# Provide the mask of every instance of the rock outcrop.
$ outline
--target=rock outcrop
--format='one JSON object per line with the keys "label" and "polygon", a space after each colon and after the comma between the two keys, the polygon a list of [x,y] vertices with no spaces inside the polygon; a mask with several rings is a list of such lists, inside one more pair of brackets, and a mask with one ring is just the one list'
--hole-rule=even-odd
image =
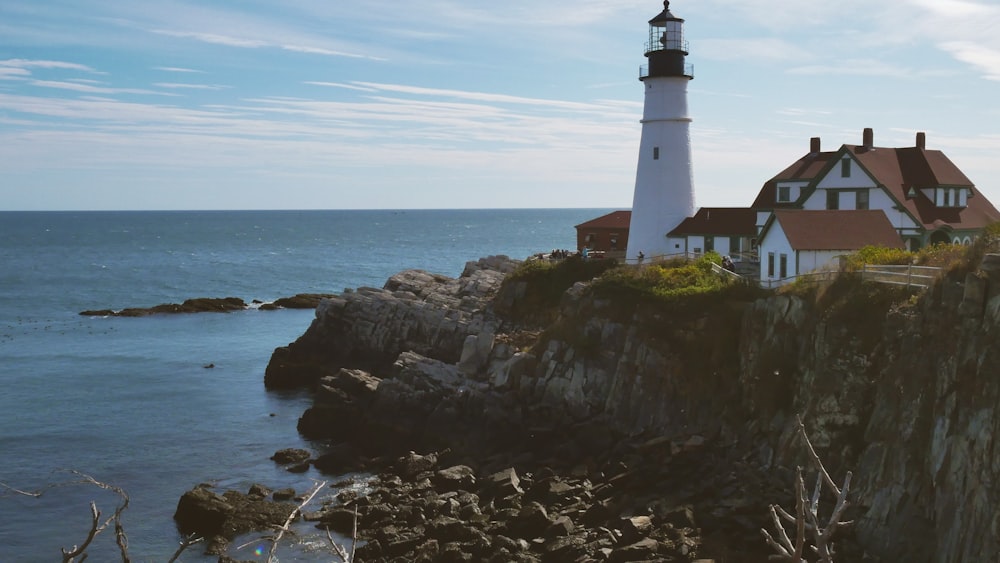
{"label": "rock outcrop", "polygon": [[[300,419],[300,431],[308,436],[352,443],[367,456],[447,450],[448,465],[467,465],[480,483],[506,468],[521,474],[547,467],[562,480],[574,475],[621,484],[603,507],[609,518],[640,518],[615,529],[636,540],[636,555],[649,553],[658,523],[640,519],[655,507],[668,511],[687,505],[699,524],[700,556],[726,557],[727,561],[760,560],[758,529],[768,525],[766,504],[791,499],[791,467],[806,463],[796,436],[795,414],[801,414],[821,455],[837,477],[853,470],[852,516],[857,523],[849,539],[871,560],[931,562],[983,561],[1000,559],[1000,519],[993,508],[1000,500],[992,485],[1000,480],[1000,456],[992,443],[1000,431],[1000,381],[993,376],[1000,363],[1000,276],[989,266],[962,279],[945,278],[927,293],[909,298],[885,286],[860,286],[856,293],[839,295],[837,285],[819,300],[784,294],[750,303],[720,303],[698,309],[627,308],[595,297],[584,283],[565,293],[557,320],[543,332],[496,313],[524,294],[514,283],[497,292],[510,263],[493,259],[470,265],[458,280],[412,271],[393,276],[383,289],[363,289],[321,302],[309,331],[293,344],[275,351],[265,379],[270,388],[305,384],[317,389],[315,405]],[[582,514],[552,514],[545,508],[545,531],[528,551],[536,557],[553,538],[567,538],[568,552],[580,556],[610,548],[576,536]],[[473,541],[478,534],[441,521],[435,529],[438,551],[449,541]],[[424,538],[396,538],[410,547],[427,543]],[[658,474],[647,468],[650,459],[671,470]],[[523,488],[523,483],[500,479],[508,492]],[[518,340],[526,332],[535,335],[530,347]],[[642,448],[664,455],[648,459]],[[526,518],[542,519],[537,507]],[[481,496],[464,484],[456,489]]]}
{"label": "rock outcrop", "polygon": [[196,534],[209,540],[205,551],[211,553],[223,553],[232,539],[241,534],[253,531],[269,530],[282,526],[297,505],[287,501],[296,495],[293,491],[274,492],[262,485],[255,484],[245,493],[233,490],[218,494],[206,485],[200,485],[187,492],[180,498],[174,515],[179,531],[185,534]]}
{"label": "rock outcrop", "polygon": [[[382,289],[361,288],[321,302],[316,311],[316,318],[304,335],[292,344],[275,350],[266,370],[265,385],[269,388],[283,388],[315,384],[321,377],[334,374],[339,367],[357,368],[375,372],[389,368],[401,352],[409,351],[448,363],[461,361],[466,343],[483,341],[482,348],[489,349],[487,342],[496,330],[497,320],[488,309],[490,299],[498,290],[505,274],[513,270],[518,263],[500,255],[468,263],[461,276],[455,279],[418,270],[405,271],[391,277]],[[467,361],[475,361],[474,353]]]}

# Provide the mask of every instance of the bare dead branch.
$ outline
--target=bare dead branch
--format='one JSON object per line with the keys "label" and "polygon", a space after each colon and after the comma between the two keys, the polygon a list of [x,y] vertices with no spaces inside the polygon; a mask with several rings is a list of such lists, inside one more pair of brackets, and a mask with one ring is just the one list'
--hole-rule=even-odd
{"label": "bare dead branch", "polygon": [[168,561],[167,563],[174,563],[183,552],[188,548],[198,543],[202,542],[206,538],[192,534],[180,541],[179,547]]}
{"label": "bare dead branch", "polygon": [[1,496],[11,493],[24,496],[34,497],[36,498],[42,496],[43,491],[24,491],[10,486],[5,483],[0,482],[0,490],[2,490]]}
{"label": "bare dead branch", "polygon": [[73,563],[77,557],[83,556],[82,560],[86,557],[85,552],[87,548],[100,531],[99,527],[101,514],[95,502],[91,502],[92,524],[87,537],[81,545],[74,545],[69,551],[62,547],[63,563]]}
{"label": "bare dead branch", "polygon": [[[802,563],[806,547],[818,557],[818,563],[833,563],[834,553],[832,539],[838,529],[852,523],[840,520],[849,503],[847,499],[853,474],[847,471],[843,486],[839,488],[830,476],[810,440],[801,416],[797,416],[798,432],[802,438],[817,474],[816,481],[811,497],[807,495],[802,468],[797,468],[795,481],[796,513],[794,517],[778,505],[771,505],[770,509],[772,521],[777,535],[777,541],[766,530],[762,530],[766,543],[777,553],[768,559],[795,563]],[[824,526],[820,522],[820,502],[825,486],[836,498],[836,502]],[[796,539],[793,547],[782,520],[795,525]]]}
{"label": "bare dead branch", "polygon": [[840,494],[840,490],[830,476],[815,450],[809,439],[803,422],[800,415],[795,416],[799,427],[799,433],[803,438],[808,451],[816,469],[819,471],[825,483],[838,497]]}
{"label": "bare dead branch", "polygon": [[92,522],[84,542],[69,549],[61,548],[63,563],[81,563],[86,560],[88,555],[86,551],[98,535],[104,531],[113,523],[115,527],[116,540],[123,563],[130,563],[128,552],[128,541],[124,526],[121,520],[122,513],[129,506],[130,500],[128,495],[122,488],[99,481],[91,476],[76,470],[59,470],[77,476],[78,480],[59,482],[50,484],[36,491],[27,491],[15,488],[5,483],[0,483],[0,496],[11,494],[40,498],[53,489],[67,486],[83,484],[91,485],[118,494],[120,502],[111,516],[102,522],[101,513],[93,500],[90,504],[91,508]]}
{"label": "bare dead branch", "polygon": [[315,485],[300,505],[291,512],[283,525],[278,530],[278,532],[272,541],[271,547],[268,554],[267,563],[273,563],[275,554],[279,543],[284,534],[288,532],[291,524],[297,517],[305,506],[309,504],[318,492],[327,485],[326,481]]}
{"label": "bare dead branch", "polygon": [[801,468],[797,468],[796,490],[797,494],[796,503],[797,519],[795,551],[792,556],[792,560],[796,562],[801,561],[805,546],[805,520],[804,515],[807,510],[806,505],[806,491]]}
{"label": "bare dead branch", "polygon": [[357,543],[358,508],[355,504],[354,512],[351,552],[349,554],[344,546],[335,541],[329,528],[326,529],[326,533],[327,539],[330,544],[331,548],[338,557],[345,563],[350,563],[354,562]]}

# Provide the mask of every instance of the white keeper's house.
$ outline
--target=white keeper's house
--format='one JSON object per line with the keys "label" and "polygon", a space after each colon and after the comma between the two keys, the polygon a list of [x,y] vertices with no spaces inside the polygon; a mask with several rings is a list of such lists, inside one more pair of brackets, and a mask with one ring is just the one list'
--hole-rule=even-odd
{"label": "white keeper's house", "polygon": [[926,134],[917,132],[913,146],[895,148],[875,147],[873,129],[864,129],[860,145],[842,145],[835,151],[822,151],[820,138],[811,139],[810,152],[765,183],[751,207],[757,215],[757,244],[761,265],[761,281],[779,280],[830,266],[840,256],[871,244],[912,250],[938,243],[970,244],[988,225],[1000,221],[1000,213],[972,182],[942,151],[926,149]]}

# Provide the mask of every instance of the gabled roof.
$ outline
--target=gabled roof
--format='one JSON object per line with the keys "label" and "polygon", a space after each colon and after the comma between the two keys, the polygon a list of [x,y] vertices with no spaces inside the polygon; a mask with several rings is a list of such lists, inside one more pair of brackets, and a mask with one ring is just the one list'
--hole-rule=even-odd
{"label": "gabled roof", "polygon": [[[976,191],[972,182],[950,159],[940,151],[911,147],[868,150],[860,146],[844,145],[843,149],[851,153],[866,170],[926,229],[932,230],[945,223],[955,229],[980,229],[1000,220],[1000,212],[981,194]],[[919,191],[925,188],[954,187],[972,189],[974,194],[967,202],[966,207],[940,207]],[[911,187],[917,190],[917,197],[906,197]]]}
{"label": "gabled roof", "polygon": [[629,230],[631,215],[631,210],[625,210],[623,211],[615,211],[597,218],[596,218],[574,226],[578,229],[583,228],[593,228],[618,229]]}
{"label": "gabled roof", "polygon": [[[777,186],[779,182],[804,181],[813,184],[828,173],[844,155],[850,155],[870,174],[877,184],[884,187],[891,197],[925,229],[932,230],[946,224],[955,229],[979,229],[1000,220],[1000,212],[981,194],[976,191],[972,182],[943,152],[919,147],[889,148],[856,146],[844,144],[836,151],[808,153],[766,183],[765,183],[751,207],[758,210],[766,210],[799,207],[796,202],[777,202]],[[939,207],[919,191],[924,188],[952,187],[972,189],[975,195],[968,199],[966,207]],[[918,197],[906,197],[911,187],[917,189]]]}
{"label": "gabled roof", "polygon": [[818,250],[823,251],[836,250],[853,251],[869,245],[903,249],[904,245],[898,233],[881,210],[787,210],[776,210],[760,234],[761,241],[765,238],[775,222],[779,224],[787,239],[794,250]]}
{"label": "gabled roof", "polygon": [[756,210],[749,208],[700,208],[695,215],[684,220],[678,226],[668,233],[668,236],[710,235],[721,236],[745,236],[752,237],[756,235]]}
{"label": "gabled roof", "polygon": [[764,184],[756,199],[750,207],[754,209],[772,209],[782,207],[794,207],[794,203],[790,202],[777,203],[777,186],[778,182],[797,181],[811,181],[817,178],[826,169],[829,162],[837,155],[839,151],[808,153]]}

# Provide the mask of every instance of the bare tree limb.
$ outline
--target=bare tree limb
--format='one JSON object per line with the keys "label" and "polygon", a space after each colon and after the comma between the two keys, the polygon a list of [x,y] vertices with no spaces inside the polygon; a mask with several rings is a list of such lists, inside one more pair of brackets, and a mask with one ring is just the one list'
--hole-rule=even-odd
{"label": "bare tree limb", "polygon": [[[777,553],[768,559],[794,563],[802,563],[806,546],[818,557],[818,563],[833,563],[834,553],[832,539],[838,529],[852,523],[840,520],[849,503],[847,499],[853,474],[847,471],[843,486],[837,487],[812,444],[801,417],[797,415],[798,431],[802,438],[817,474],[816,482],[810,498],[807,494],[802,467],[797,468],[795,481],[796,513],[794,517],[778,505],[770,505],[770,512],[777,536],[777,541],[766,530],[762,530],[766,543]],[[820,502],[825,486],[836,498],[836,502],[824,526],[820,522]],[[796,539],[793,547],[782,520],[795,525],[796,531]]]}
{"label": "bare tree limb", "polygon": [[804,423],[802,422],[801,415],[796,415],[797,422],[799,427],[799,433],[803,438],[806,446],[814,465],[819,472],[827,486],[839,496],[841,491],[830,476],[808,437]]}
{"label": "bare tree limb", "polygon": [[206,538],[192,534],[181,540],[179,547],[168,561],[167,563],[174,563],[183,552],[188,548],[204,540]]}
{"label": "bare tree limb", "polygon": [[5,483],[0,482],[0,487],[3,491],[3,494],[0,494],[2,496],[9,492],[12,493],[25,496],[34,497],[36,498],[42,496],[43,491],[24,491],[10,486]]}
{"label": "bare tree limb", "polygon": [[309,504],[318,492],[327,485],[326,481],[316,484],[303,501],[303,502],[290,513],[283,526],[280,527],[277,534],[273,539],[266,561],[269,563],[273,563],[275,554],[279,543],[284,534],[288,532],[291,524],[297,517],[305,506]]}
{"label": "bare tree limb", "polygon": [[335,541],[329,528],[326,529],[326,533],[327,539],[336,555],[345,563],[352,563],[355,559],[355,555],[357,543],[357,538],[358,508],[356,504],[354,507],[354,513],[352,539],[352,544],[350,553],[348,554],[346,549],[343,545],[339,544]]}
{"label": "bare tree limb", "polygon": [[73,563],[77,557],[83,556],[82,560],[86,557],[85,552],[87,548],[100,531],[99,527],[101,514],[95,502],[91,502],[92,524],[87,537],[81,545],[75,545],[69,550],[62,548],[63,563]]}

